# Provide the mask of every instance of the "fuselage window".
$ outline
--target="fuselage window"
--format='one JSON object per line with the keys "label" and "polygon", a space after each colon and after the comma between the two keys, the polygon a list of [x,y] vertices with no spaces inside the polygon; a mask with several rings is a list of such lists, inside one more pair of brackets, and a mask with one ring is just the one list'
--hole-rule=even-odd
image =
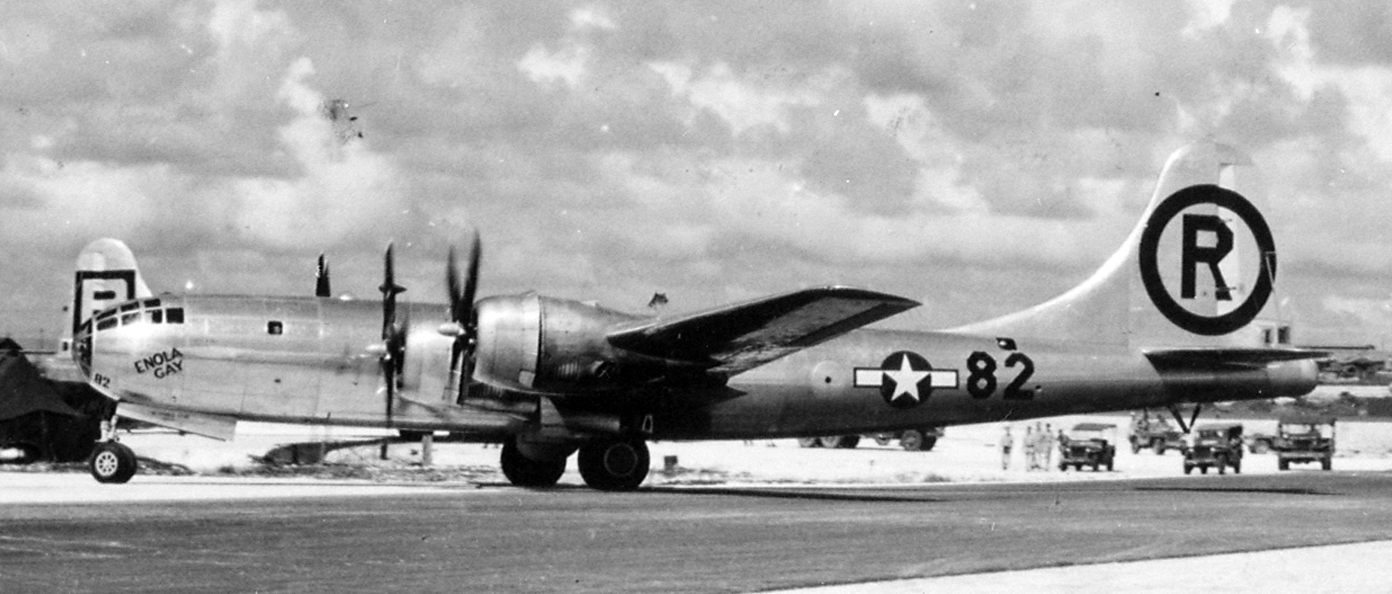
{"label": "fuselage window", "polygon": [[280,321],[269,321],[267,325],[267,333],[270,335],[283,335],[283,323]]}
{"label": "fuselage window", "polygon": [[184,310],[181,308],[170,308],[166,310],[165,322],[169,324],[184,324]]}
{"label": "fuselage window", "polygon": [[109,317],[98,321],[96,328],[99,331],[108,329],[116,326],[118,322],[117,318],[113,317]]}
{"label": "fuselage window", "polygon": [[121,315],[121,324],[123,325],[132,324],[140,319],[140,312],[134,312]]}

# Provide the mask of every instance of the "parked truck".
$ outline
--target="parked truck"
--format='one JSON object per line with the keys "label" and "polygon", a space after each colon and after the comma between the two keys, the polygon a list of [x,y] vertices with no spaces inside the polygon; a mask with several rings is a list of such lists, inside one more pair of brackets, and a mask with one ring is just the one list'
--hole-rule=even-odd
{"label": "parked truck", "polygon": [[1301,415],[1283,417],[1278,421],[1277,432],[1271,444],[1271,449],[1277,453],[1279,470],[1289,470],[1290,463],[1304,463],[1319,462],[1323,470],[1330,470],[1332,466],[1332,458],[1335,452],[1335,417]]}
{"label": "parked truck", "polygon": [[1059,444],[1061,455],[1058,467],[1062,472],[1071,466],[1080,471],[1085,466],[1089,466],[1094,472],[1103,467],[1108,471],[1114,470],[1115,446],[1117,429],[1116,425],[1097,423],[1080,423],[1075,425],[1065,433]]}
{"label": "parked truck", "polygon": [[1129,437],[1132,453],[1138,453],[1142,449],[1150,449],[1158,455],[1163,455],[1167,450],[1172,449],[1178,450],[1183,453],[1186,449],[1187,445],[1184,434],[1174,427],[1167,418],[1157,413],[1153,414],[1148,409],[1132,412],[1131,419],[1131,432]]}
{"label": "parked truck", "polygon": [[1243,454],[1243,425],[1236,423],[1207,423],[1194,428],[1191,434],[1192,443],[1186,450],[1184,456],[1184,472],[1189,475],[1196,467],[1205,475],[1210,468],[1216,468],[1219,474],[1224,474],[1227,468],[1232,468],[1234,473],[1240,473]]}

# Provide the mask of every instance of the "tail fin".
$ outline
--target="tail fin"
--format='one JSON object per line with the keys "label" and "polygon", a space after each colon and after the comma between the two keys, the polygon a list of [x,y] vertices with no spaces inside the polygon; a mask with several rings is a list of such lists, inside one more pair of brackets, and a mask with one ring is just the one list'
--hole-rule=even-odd
{"label": "tail fin", "polygon": [[128,300],[152,296],[152,293],[140,275],[133,252],[122,241],[107,238],[95,240],[86,246],[77,258],[72,308],[72,332],[76,336],[78,328],[95,313],[112,305]]}
{"label": "tail fin", "polygon": [[1208,141],[1188,145],[1171,154],[1144,215],[1123,244],[1094,275],[1070,291],[1036,307],[990,321],[958,328],[953,331],[1002,336],[1023,336],[1145,348],[1185,346],[1230,347],[1263,345],[1259,328],[1252,324],[1271,301],[1276,273],[1276,252],[1270,229],[1251,199],[1261,196],[1261,187],[1249,157],[1231,146]]}

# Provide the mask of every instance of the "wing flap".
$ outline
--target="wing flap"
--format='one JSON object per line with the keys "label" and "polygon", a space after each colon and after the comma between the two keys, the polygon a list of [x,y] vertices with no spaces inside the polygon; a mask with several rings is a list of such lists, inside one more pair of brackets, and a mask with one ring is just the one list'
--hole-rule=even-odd
{"label": "wing flap", "polygon": [[721,307],[617,331],[608,335],[608,341],[616,347],[660,358],[709,365],[709,371],[733,375],[918,306],[919,302],[883,293],[846,287],[832,286],[803,290]]}
{"label": "wing flap", "polygon": [[1159,368],[1173,370],[1208,371],[1261,368],[1271,363],[1298,360],[1328,358],[1329,352],[1306,349],[1268,348],[1220,348],[1197,348],[1159,349],[1145,352],[1146,356]]}

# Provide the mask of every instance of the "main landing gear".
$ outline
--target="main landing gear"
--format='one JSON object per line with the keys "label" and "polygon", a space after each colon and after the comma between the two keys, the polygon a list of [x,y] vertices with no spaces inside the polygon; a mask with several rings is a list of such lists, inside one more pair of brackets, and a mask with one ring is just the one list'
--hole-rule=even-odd
{"label": "main landing gear", "polygon": [[[645,442],[642,438],[613,436],[595,439],[580,445],[577,460],[580,473],[586,484],[595,489],[607,491],[634,491],[647,476],[650,466],[650,455]],[[514,437],[503,444],[501,459],[503,473],[511,483],[518,486],[536,488],[554,486],[565,471],[567,458],[574,448],[535,446],[521,443]]]}
{"label": "main landing gear", "polygon": [[88,461],[89,469],[94,478],[100,483],[126,483],[133,477],[138,468],[137,458],[133,451],[128,447],[115,441],[115,432],[116,420],[114,416],[102,424],[102,440],[98,442]]}

